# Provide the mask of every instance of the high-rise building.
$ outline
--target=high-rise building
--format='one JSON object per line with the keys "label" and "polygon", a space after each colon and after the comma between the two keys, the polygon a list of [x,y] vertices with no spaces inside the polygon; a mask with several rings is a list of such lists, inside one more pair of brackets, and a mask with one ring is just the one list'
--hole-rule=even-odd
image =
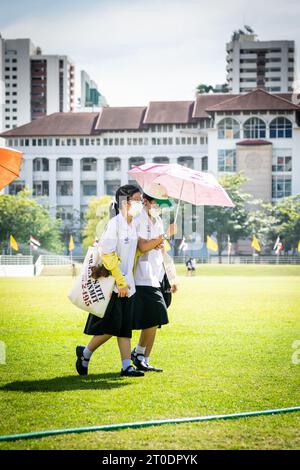
{"label": "high-rise building", "polygon": [[97,110],[102,107],[107,106],[107,103],[105,98],[98,89],[98,85],[92,80],[90,78],[88,74],[83,70],[81,72],[81,91],[80,106],[77,111],[93,111]]}
{"label": "high-rise building", "polygon": [[[260,41],[253,32],[244,33],[242,30],[234,33],[230,42],[226,44],[227,56],[227,79],[231,93],[239,93],[248,92],[258,87],[274,93],[283,92],[293,92],[293,83],[296,78],[295,51],[295,41]],[[251,31],[251,28],[247,28]]]}
{"label": "high-rise building", "polygon": [[40,48],[34,46],[30,39],[4,39],[0,35],[0,130],[5,131],[27,123],[42,116],[56,112],[66,112],[74,110],[74,100],[75,80],[74,65],[67,56],[51,55],[43,55]]}

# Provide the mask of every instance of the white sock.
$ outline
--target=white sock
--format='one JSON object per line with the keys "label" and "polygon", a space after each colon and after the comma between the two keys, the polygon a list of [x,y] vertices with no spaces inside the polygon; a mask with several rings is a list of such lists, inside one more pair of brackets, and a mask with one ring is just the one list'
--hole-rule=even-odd
{"label": "white sock", "polygon": [[143,359],[144,358],[138,357],[142,355],[143,357],[146,349],[146,347],[142,347],[138,344],[135,349],[136,350],[136,354],[139,359]]}
{"label": "white sock", "polygon": [[150,359],[149,355],[148,357],[145,357],[145,361],[147,365],[149,365]]}
{"label": "white sock", "polygon": [[93,353],[94,352],[90,351],[86,346],[85,349],[83,351],[83,356],[85,359],[89,359],[87,361],[83,360],[82,363],[83,367],[88,367],[89,360]]}
{"label": "white sock", "polygon": [[129,359],[125,359],[123,360],[122,361],[122,369],[125,371],[131,364],[131,360]]}

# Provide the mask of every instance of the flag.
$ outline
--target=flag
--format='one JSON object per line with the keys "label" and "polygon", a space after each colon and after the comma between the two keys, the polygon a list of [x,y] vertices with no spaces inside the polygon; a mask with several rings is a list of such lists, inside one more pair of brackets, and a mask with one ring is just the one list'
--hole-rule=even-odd
{"label": "flag", "polygon": [[275,254],[277,255],[281,254],[280,253],[283,249],[283,245],[281,241],[280,242],[280,237],[278,236],[276,240],[275,244],[273,248],[274,251],[275,249]]}
{"label": "flag", "polygon": [[300,252],[300,239],[298,242],[298,252]]}
{"label": "flag", "polygon": [[211,237],[207,235],[207,240],[206,245],[208,250],[209,249],[213,251],[218,252],[218,243]]}
{"label": "flag", "polygon": [[30,236],[30,247],[35,250],[37,250],[41,245],[39,241],[40,240],[38,240],[32,236]]}
{"label": "flag", "polygon": [[259,242],[255,235],[253,235],[252,244],[251,242],[251,247],[255,249],[257,251],[261,251],[260,243]]}
{"label": "flag", "polygon": [[70,236],[69,247],[69,251],[73,251],[75,246],[74,247],[74,243],[72,235]]}
{"label": "flag", "polygon": [[232,244],[230,240],[230,236],[228,234],[228,255],[231,255],[232,253]]}
{"label": "flag", "polygon": [[10,237],[10,247],[14,249],[16,251],[18,251],[19,250],[17,242],[13,236],[11,234]]}
{"label": "flag", "polygon": [[184,251],[186,251],[188,247],[187,243],[185,242],[185,238],[184,236],[180,244],[178,249]]}
{"label": "flag", "polygon": [[274,245],[273,250],[276,250],[277,247],[279,242],[280,242],[280,237],[278,236]]}

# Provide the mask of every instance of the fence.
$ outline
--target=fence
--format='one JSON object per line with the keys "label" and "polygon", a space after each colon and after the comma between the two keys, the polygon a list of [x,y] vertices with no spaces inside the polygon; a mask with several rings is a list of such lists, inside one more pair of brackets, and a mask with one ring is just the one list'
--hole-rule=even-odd
{"label": "fence", "polygon": [[[0,255],[0,276],[38,276],[43,274],[44,268],[46,272],[51,271],[53,275],[67,275],[67,270],[63,268],[69,266],[73,263],[78,266],[83,262],[85,256],[78,256],[74,257],[58,255],[40,255],[34,265],[33,256],[7,255]],[[300,265],[300,254],[295,256],[265,256],[261,255],[249,256],[225,256],[218,257],[217,255],[195,259],[198,264],[224,264],[237,265],[241,264],[270,265]],[[184,264],[189,257],[187,256],[174,256],[175,263]],[[70,269],[70,276],[72,272]]]}

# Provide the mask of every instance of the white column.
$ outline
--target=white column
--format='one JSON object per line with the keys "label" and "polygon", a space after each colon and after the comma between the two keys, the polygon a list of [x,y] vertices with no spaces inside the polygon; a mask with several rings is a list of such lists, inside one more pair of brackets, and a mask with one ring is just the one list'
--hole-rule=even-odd
{"label": "white column", "polygon": [[193,156],[194,162],[194,169],[198,171],[201,171],[202,165],[202,156],[196,155],[198,156]]}
{"label": "white column", "polygon": [[178,156],[170,156],[169,159],[169,163],[172,164],[177,163]]}
{"label": "white column", "polygon": [[57,195],[56,194],[56,158],[54,157],[49,157],[49,207],[51,215],[54,216],[56,215]]}
{"label": "white column", "polygon": [[78,158],[73,158],[73,210],[75,213],[75,217],[79,213],[80,215],[80,210],[81,188],[81,174],[80,161],[80,157],[76,157]]}
{"label": "white column", "polygon": [[128,184],[128,180],[129,174],[128,176],[129,164],[129,159],[128,157],[124,157],[122,158],[121,159],[121,186],[127,184]]}
{"label": "white column", "polygon": [[33,158],[31,157],[26,156],[24,159],[24,166],[23,171],[25,183],[25,185],[29,187],[29,189],[33,190]]}
{"label": "white column", "polygon": [[97,160],[97,196],[101,196],[105,194],[104,183],[104,159],[98,157]]}

